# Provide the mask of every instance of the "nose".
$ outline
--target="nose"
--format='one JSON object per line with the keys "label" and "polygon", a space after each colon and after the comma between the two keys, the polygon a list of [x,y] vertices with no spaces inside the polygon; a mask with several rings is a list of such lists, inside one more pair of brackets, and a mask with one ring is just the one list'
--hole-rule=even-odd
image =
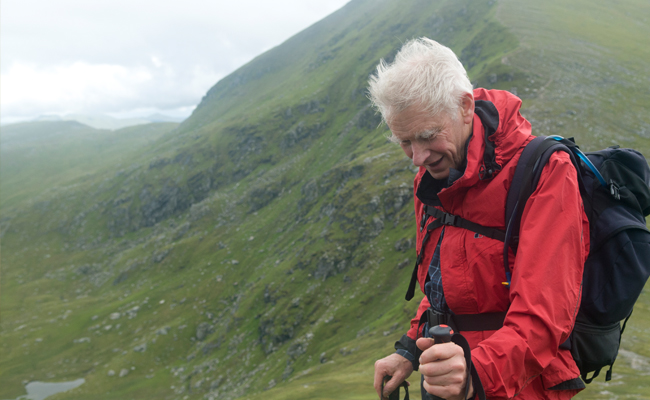
{"label": "nose", "polygon": [[412,156],[413,164],[416,166],[424,166],[431,153],[431,151],[421,144],[415,143],[411,143]]}

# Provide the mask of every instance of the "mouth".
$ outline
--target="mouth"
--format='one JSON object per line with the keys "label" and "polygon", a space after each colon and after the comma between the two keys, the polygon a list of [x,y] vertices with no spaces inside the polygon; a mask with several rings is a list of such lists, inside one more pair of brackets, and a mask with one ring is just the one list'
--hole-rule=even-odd
{"label": "mouth", "polygon": [[427,167],[432,168],[434,168],[441,164],[443,157],[439,157],[441,158],[436,161],[428,164]]}

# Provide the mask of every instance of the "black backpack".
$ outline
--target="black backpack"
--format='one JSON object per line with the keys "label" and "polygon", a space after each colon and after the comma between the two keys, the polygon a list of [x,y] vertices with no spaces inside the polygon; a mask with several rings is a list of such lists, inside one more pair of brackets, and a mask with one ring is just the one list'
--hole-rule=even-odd
{"label": "black backpack", "polygon": [[507,225],[504,252],[506,267],[507,263],[508,246],[516,250],[516,239],[525,202],[535,189],[542,169],[554,151],[565,151],[570,155],[577,170],[586,214],[590,223],[590,251],[584,266],[582,301],[571,336],[561,347],[570,349],[585,382],[590,383],[599,373],[602,368],[609,365],[605,381],[611,380],[612,367],[618,353],[622,333],[638,298],[650,274],[650,232],[646,226],[645,216],[650,215],[650,170],[644,156],[632,149],[624,149],[614,146],[600,151],[583,154],[573,141],[556,136],[536,138],[526,146],[517,166],[506,204],[506,217]]}
{"label": "black backpack", "polygon": [[[568,153],[578,173],[581,194],[590,226],[590,252],[584,267],[582,300],[574,328],[568,340],[559,347],[570,350],[585,382],[590,383],[604,367],[609,366],[605,381],[611,380],[612,367],[618,353],[621,336],[634,306],[650,274],[650,232],[646,226],[645,218],[650,212],[650,169],[642,154],[632,149],[622,149],[617,146],[584,155],[572,140],[555,136],[545,137],[541,136],[534,139],[526,146],[518,162],[506,201],[506,232],[483,226],[431,207],[425,207],[425,213],[437,219],[428,228],[433,229],[441,225],[450,225],[464,228],[504,242],[504,265],[506,277],[509,285],[508,248],[516,253],[520,223],[525,203],[535,189],[543,168],[553,153],[560,150]],[[482,314],[453,317],[472,330],[484,330],[502,326],[505,313],[495,313],[491,315]],[[421,260],[419,255],[406,299],[413,296],[418,265]],[[488,324],[489,328],[475,329]]]}

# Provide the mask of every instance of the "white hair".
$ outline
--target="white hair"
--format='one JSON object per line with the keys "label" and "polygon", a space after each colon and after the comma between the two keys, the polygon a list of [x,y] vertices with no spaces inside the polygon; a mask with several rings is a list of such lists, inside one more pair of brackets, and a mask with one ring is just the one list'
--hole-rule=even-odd
{"label": "white hair", "polygon": [[438,115],[443,111],[452,118],[456,120],[463,94],[468,93],[473,96],[473,88],[465,69],[452,50],[428,38],[423,37],[406,42],[395,57],[394,61],[388,64],[382,59],[377,67],[376,74],[371,76],[369,80],[369,97],[371,101],[381,114],[385,122],[389,122],[393,116],[414,104],[418,104],[433,115]]}

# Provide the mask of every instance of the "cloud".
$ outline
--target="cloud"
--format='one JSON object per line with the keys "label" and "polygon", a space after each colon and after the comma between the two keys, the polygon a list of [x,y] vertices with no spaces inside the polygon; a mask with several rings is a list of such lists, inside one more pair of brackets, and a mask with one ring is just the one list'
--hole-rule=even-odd
{"label": "cloud", "polygon": [[3,0],[0,16],[2,57],[0,61],[0,105],[3,120],[32,117],[45,113],[125,113],[137,109],[191,109],[216,82],[265,50],[273,47],[345,4],[348,0],[256,0],[224,1],[186,0],[182,2],[164,2],[148,0],[121,0],[85,2],[74,0]]}
{"label": "cloud", "polygon": [[2,101],[2,114],[16,117],[30,117],[36,109],[41,113],[53,113],[57,114],[76,113],[118,112],[146,105],[160,109],[176,108],[195,103],[206,92],[204,91],[222,77],[217,73],[198,65],[189,70],[179,71],[173,66],[153,56],[151,65],[130,67],[112,64],[92,64],[80,62],[50,66],[38,66],[34,64],[15,63],[1,76],[0,97]]}

